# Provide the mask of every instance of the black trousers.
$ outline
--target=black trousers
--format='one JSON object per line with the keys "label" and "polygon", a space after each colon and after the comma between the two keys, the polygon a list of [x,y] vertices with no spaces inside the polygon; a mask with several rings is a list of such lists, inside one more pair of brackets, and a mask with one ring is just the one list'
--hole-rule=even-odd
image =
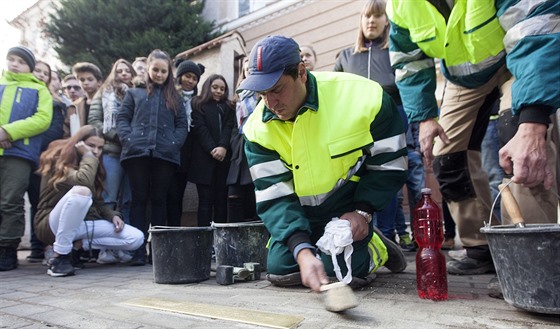
{"label": "black trousers", "polygon": [[[148,225],[159,226],[167,224],[167,219],[166,198],[169,187],[177,166],[170,162],[156,158],[148,157],[142,157],[125,160],[122,164],[129,178],[132,198],[130,216],[130,224],[139,229],[147,236]],[[151,207],[151,211],[148,218],[148,203]]]}

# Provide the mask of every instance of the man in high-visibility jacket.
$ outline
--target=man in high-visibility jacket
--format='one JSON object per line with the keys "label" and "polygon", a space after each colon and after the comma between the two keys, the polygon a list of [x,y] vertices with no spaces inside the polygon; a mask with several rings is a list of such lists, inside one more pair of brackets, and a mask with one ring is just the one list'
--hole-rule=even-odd
{"label": "man in high-visibility jacket", "polygon": [[[448,273],[470,275],[494,271],[486,238],[480,231],[484,221],[489,221],[492,202],[487,175],[481,169],[480,148],[488,122],[490,107],[481,106],[485,102],[493,103],[496,88],[500,88],[502,96],[500,101],[501,139],[509,142],[500,150],[500,164],[518,185],[514,188],[528,196],[519,200],[526,220],[556,222],[558,181],[556,173],[557,149],[550,137],[551,118],[557,119],[553,114],[560,106],[560,3],[556,0],[522,1],[514,0],[476,1],[458,0],[428,0],[422,1],[388,0],[387,11],[391,26],[390,43],[390,58],[396,73],[397,84],[410,122],[420,122],[420,143],[425,160],[429,166],[434,159],[433,168],[458,229],[467,256],[447,263]],[[447,80],[439,115],[435,96],[436,80],[434,58],[441,58],[441,71]]]}
{"label": "man in high-visibility jacket", "polygon": [[[407,171],[406,148],[404,124],[390,97],[378,83],[353,74],[330,72],[309,72],[301,60],[299,46],[293,39],[281,36],[270,36],[259,41],[252,50],[249,59],[249,75],[236,91],[249,90],[258,92],[262,98],[242,129],[246,140],[245,151],[256,191],[257,212],[271,235],[267,265],[268,278],[273,284],[282,285],[302,283],[318,292],[321,285],[329,282],[327,275],[334,276],[332,257],[324,254],[318,260],[315,244],[323,234],[327,224],[334,218],[349,221],[352,248],[351,267],[355,283],[367,283],[366,278],[380,266],[384,266],[395,272],[403,271],[407,265],[400,248],[374,229],[370,214],[383,208],[403,185]],[[337,259],[343,276],[348,274],[343,253]]]}

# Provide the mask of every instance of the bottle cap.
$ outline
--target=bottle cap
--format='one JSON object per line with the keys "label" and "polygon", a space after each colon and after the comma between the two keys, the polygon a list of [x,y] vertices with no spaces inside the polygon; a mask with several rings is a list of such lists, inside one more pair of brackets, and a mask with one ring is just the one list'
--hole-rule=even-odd
{"label": "bottle cap", "polygon": [[431,188],[422,188],[421,191],[422,194],[431,194],[432,192],[431,193]]}

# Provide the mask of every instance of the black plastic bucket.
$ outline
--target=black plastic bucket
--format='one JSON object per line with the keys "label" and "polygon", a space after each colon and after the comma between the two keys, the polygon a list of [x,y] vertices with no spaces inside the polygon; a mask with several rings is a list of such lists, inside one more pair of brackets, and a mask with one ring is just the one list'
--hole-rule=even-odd
{"label": "black plastic bucket", "polygon": [[243,264],[251,262],[260,264],[263,271],[266,270],[267,251],[266,246],[269,236],[268,232],[261,221],[254,221],[250,222],[230,223],[225,224],[221,223],[211,223],[214,230],[214,245],[216,260],[216,266],[227,265],[238,267],[243,267]]}
{"label": "black plastic bucket", "polygon": [[213,237],[213,233],[211,227],[177,227],[155,226],[150,229],[151,236],[152,256],[154,279],[155,283],[174,284],[198,282],[209,279],[211,270],[211,260]]}
{"label": "black plastic bucket", "polygon": [[486,235],[496,270],[502,289],[504,300],[515,307],[529,311],[550,314],[560,314],[560,224],[526,224],[526,227],[517,227],[513,225],[503,225],[481,228],[481,232]]}

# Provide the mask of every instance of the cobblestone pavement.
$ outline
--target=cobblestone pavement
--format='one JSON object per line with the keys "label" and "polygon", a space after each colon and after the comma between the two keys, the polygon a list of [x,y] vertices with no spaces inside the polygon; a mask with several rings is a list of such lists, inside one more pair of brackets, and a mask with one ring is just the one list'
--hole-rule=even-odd
{"label": "cobblestone pavement", "polygon": [[303,287],[289,288],[274,287],[266,280],[240,282],[227,286],[218,285],[213,277],[201,283],[169,285],[154,283],[151,266],[133,267],[122,265],[102,265],[91,263],[71,277],[53,278],[46,275],[46,267],[24,261],[29,251],[19,251],[19,269],[0,273],[0,328],[258,328],[275,327],[348,329],[353,328],[404,328],[408,329],[431,328],[558,328],[560,324],[559,316],[530,313],[511,306],[502,300],[490,298],[485,287],[493,275],[463,276],[448,276],[449,288],[449,301],[437,302],[418,299],[415,287],[414,253],[407,253],[408,267],[404,273],[393,274],[384,269],[380,270],[375,281],[371,285],[356,292],[361,305],[342,314],[332,313],[325,310],[320,296]]}

